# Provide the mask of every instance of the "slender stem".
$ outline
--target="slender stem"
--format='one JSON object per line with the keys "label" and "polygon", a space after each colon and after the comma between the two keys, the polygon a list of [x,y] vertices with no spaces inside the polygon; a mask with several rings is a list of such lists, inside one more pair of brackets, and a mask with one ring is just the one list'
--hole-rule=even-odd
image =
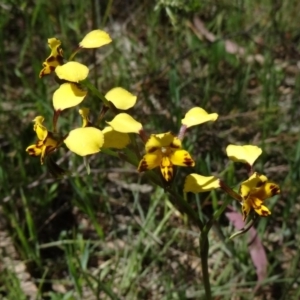
{"label": "slender stem", "polygon": [[229,196],[223,203],[221,207],[216,211],[214,213],[212,217],[208,220],[203,229],[201,232],[199,240],[200,246],[200,253],[202,270],[204,289],[205,287],[206,300],[208,300],[212,299],[211,296],[211,290],[209,274],[208,265],[208,257],[209,245],[208,234],[214,223],[220,216],[224,211],[231,200]]}
{"label": "slender stem", "polygon": [[112,5],[113,4],[113,0],[109,0],[105,10],[105,13],[101,23],[102,27],[104,27],[110,14]]}
{"label": "slender stem", "polygon": [[203,282],[205,290],[206,300],[210,300],[212,299],[211,292],[211,288],[209,275],[208,264],[209,241],[208,238],[208,231],[204,230],[203,230],[200,235],[199,241],[200,247],[200,253],[202,270]]}
{"label": "slender stem", "polygon": [[53,120],[53,125],[52,123],[53,129],[54,134],[56,131],[57,133],[57,122],[61,112],[60,110],[56,110],[58,111],[54,111]]}
{"label": "slender stem", "polygon": [[172,189],[167,187],[166,190],[169,194],[173,196],[173,197],[176,201],[177,204],[196,224],[199,228],[202,233],[204,226],[198,215],[195,210],[191,207],[185,199],[175,191]]}
{"label": "slender stem", "polygon": [[110,104],[109,102],[101,92],[100,94],[100,91],[88,80],[90,79],[85,79],[85,80],[80,82],[81,84],[87,88],[96,96],[102,101],[103,101],[104,105],[109,106],[110,106]]}

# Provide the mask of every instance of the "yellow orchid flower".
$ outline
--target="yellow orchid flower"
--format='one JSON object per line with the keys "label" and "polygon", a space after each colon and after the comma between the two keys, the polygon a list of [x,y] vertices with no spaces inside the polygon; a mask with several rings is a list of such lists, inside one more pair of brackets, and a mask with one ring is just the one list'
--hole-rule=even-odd
{"label": "yellow orchid flower", "polygon": [[[111,126],[106,126],[102,131],[102,132],[104,136],[104,144],[103,142],[102,148],[109,148],[122,149],[126,147],[130,142],[130,139],[128,134],[126,133],[122,133],[114,130]],[[81,115],[83,123],[82,122],[82,127],[88,127],[93,126],[89,118],[89,111],[91,111],[87,108],[82,108],[79,110],[79,114]]]}
{"label": "yellow orchid flower", "polygon": [[242,198],[242,210],[244,222],[252,209],[260,216],[269,216],[271,213],[267,207],[263,205],[264,200],[269,198],[280,193],[280,189],[278,185],[274,183],[269,182],[266,176],[260,175],[256,172],[246,180],[247,181],[242,182],[240,187],[239,192]]}
{"label": "yellow orchid flower", "polygon": [[138,171],[141,172],[159,167],[163,176],[166,181],[170,181],[173,177],[174,171],[174,165],[190,167],[195,165],[194,161],[188,152],[182,149],[181,148],[181,141],[175,136],[172,133],[168,132],[167,133],[157,134],[152,134],[147,142],[145,146],[146,150],[146,153],[143,158],[140,162],[138,167]]}
{"label": "yellow orchid flower", "polygon": [[42,165],[44,162],[45,157],[51,153],[58,147],[59,143],[58,139],[55,137],[53,133],[48,131],[42,124],[44,120],[45,119],[41,116],[37,116],[33,121],[34,121],[34,131],[36,132],[38,139],[37,143],[26,148],[26,150],[30,156],[41,156],[40,160]]}
{"label": "yellow orchid flower", "polygon": [[40,73],[39,76],[41,78],[46,75],[49,74],[55,70],[57,66],[62,65],[63,63],[63,51],[60,46],[61,46],[61,41],[55,38],[49,38],[48,40],[48,44],[51,50],[50,56],[45,60],[43,64],[43,68]]}

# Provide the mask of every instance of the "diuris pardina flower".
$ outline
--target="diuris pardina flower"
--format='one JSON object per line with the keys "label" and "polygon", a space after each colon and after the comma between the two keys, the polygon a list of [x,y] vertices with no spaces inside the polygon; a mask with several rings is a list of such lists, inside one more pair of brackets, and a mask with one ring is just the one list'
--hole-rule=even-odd
{"label": "diuris pardina flower", "polygon": [[[251,211],[254,210],[259,216],[269,216],[271,213],[269,209],[264,205],[264,201],[269,198],[280,193],[280,189],[278,185],[272,182],[269,182],[265,175],[261,175],[256,172],[254,172],[248,179],[241,183],[238,193],[233,190],[215,176],[204,176],[197,174],[191,174],[186,177],[184,187],[184,192],[190,192],[197,193],[210,191],[217,188],[221,188],[235,199],[241,203],[242,207],[243,220],[245,221]],[[247,164],[252,172],[252,168],[255,161],[263,151],[259,147],[252,145],[238,146],[240,145],[230,145],[226,147],[227,156],[235,162],[241,162]]]}
{"label": "diuris pardina flower", "polygon": [[181,121],[182,125],[178,138],[169,132],[161,134],[152,134],[147,142],[145,146],[146,154],[140,162],[138,168],[140,172],[153,169],[153,168],[160,167],[161,172],[165,180],[168,182],[173,178],[174,170],[174,166],[194,167],[195,163],[191,156],[187,151],[182,149],[182,145],[181,141],[187,128],[210,121],[215,121],[219,116],[215,113],[209,114],[203,109],[199,107],[194,107],[187,112],[185,116]]}
{"label": "diuris pardina flower", "polygon": [[271,197],[280,193],[280,190],[278,185],[274,183],[268,181],[267,177],[263,175],[260,175],[256,172],[245,181],[240,184],[239,194],[240,194],[242,198],[242,203],[241,201],[242,206],[243,220],[245,221],[247,217],[252,209],[260,216],[269,216],[271,213],[269,209],[263,204],[265,200]]}
{"label": "diuris pardina flower", "polygon": [[46,75],[47,75],[54,71],[56,67],[63,64],[63,51],[61,48],[61,41],[55,38],[49,38],[48,40],[48,44],[51,50],[49,57],[45,60],[43,64],[43,68],[40,73],[39,76],[41,78]]}
{"label": "diuris pardina flower", "polygon": [[[239,190],[240,199],[236,199],[241,201],[243,217],[245,221],[251,210],[254,210],[258,215],[263,216],[267,216],[271,214],[270,210],[263,204],[264,200],[269,198],[280,193],[280,190],[278,185],[269,181],[265,175],[261,175],[256,172],[254,172],[247,180],[241,183]],[[241,162],[247,164],[250,168],[251,174],[253,171],[253,165],[256,160],[262,153],[262,149],[256,146],[252,145],[228,145],[226,149],[227,156],[234,162]]]}
{"label": "diuris pardina flower", "polygon": [[[61,48],[61,41],[55,38],[48,39],[48,44],[51,50],[50,56],[45,61],[43,64],[43,68],[40,73],[40,78],[50,73],[55,72],[58,79],[61,84],[59,88],[55,92],[53,96],[53,104],[55,111],[59,113],[63,110],[77,105],[81,103],[87,95],[87,91],[83,90],[79,83],[87,78],[89,71],[88,67],[78,62],[74,61],[63,62],[63,52]],[[110,36],[105,32],[101,30],[93,30],[87,34],[79,44],[77,48],[73,53],[71,57],[73,58],[80,49],[96,48],[101,47],[111,42]]]}
{"label": "diuris pardina flower", "polygon": [[173,177],[174,171],[174,166],[182,166],[191,167],[195,165],[195,162],[187,151],[182,149],[182,147],[180,139],[169,132],[165,133],[159,134],[152,134],[149,139],[146,143],[145,147],[146,153],[143,158],[140,162],[138,167],[138,171],[141,172],[159,167],[163,176],[166,181],[170,181]]}
{"label": "diuris pardina flower", "polygon": [[[127,133],[118,132],[114,130],[111,126],[106,126],[102,131],[102,132],[104,136],[104,142],[102,146],[102,148],[109,148],[122,149],[126,147],[130,142],[130,139]],[[83,108],[79,110],[79,114],[81,115],[82,119],[82,127],[93,127],[93,125],[89,117],[89,109],[87,108]]]}
{"label": "diuris pardina flower", "polygon": [[33,120],[34,122],[34,131],[36,132],[38,139],[37,143],[28,147],[27,148],[26,150],[30,156],[41,156],[40,161],[41,159],[41,164],[43,164],[46,157],[48,155],[54,151],[58,146],[60,142],[56,136],[52,132],[48,131],[46,127],[42,125],[44,119],[42,116],[38,116]]}

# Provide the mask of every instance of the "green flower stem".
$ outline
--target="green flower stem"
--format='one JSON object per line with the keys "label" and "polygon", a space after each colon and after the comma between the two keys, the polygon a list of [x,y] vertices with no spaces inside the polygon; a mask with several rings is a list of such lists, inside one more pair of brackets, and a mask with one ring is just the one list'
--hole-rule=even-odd
{"label": "green flower stem", "polygon": [[59,109],[58,111],[54,111],[52,126],[53,128],[53,132],[56,133],[57,131],[57,122],[61,112]]}
{"label": "green flower stem", "polygon": [[210,282],[208,266],[208,258],[209,248],[208,231],[204,230],[202,230],[200,236],[199,240],[200,248],[201,265],[202,269],[203,283],[204,284],[206,300],[210,300],[212,299]]}
{"label": "green flower stem", "polygon": [[82,48],[81,47],[77,47],[71,55],[68,60],[69,61],[71,61],[75,56]]}
{"label": "green flower stem", "polygon": [[200,246],[200,252],[202,271],[204,288],[205,288],[206,299],[208,300],[212,299],[211,292],[211,288],[209,275],[208,264],[208,259],[209,245],[208,234],[214,223],[220,216],[224,211],[231,200],[231,198],[227,197],[227,198],[223,203],[219,209],[215,211],[212,217],[208,220],[204,226],[203,230],[201,232],[199,240]]}
{"label": "green flower stem", "polygon": [[228,195],[240,202],[244,201],[243,200],[241,196],[241,195],[236,192],[225,183],[225,182],[221,180],[219,181],[220,183],[220,188],[224,190]]}
{"label": "green flower stem", "polygon": [[103,101],[104,105],[110,107],[110,103],[105,97],[102,93],[100,93],[98,89],[90,82],[88,78],[83,81],[79,82],[88,89],[97,97],[102,101]]}
{"label": "green flower stem", "polygon": [[120,155],[116,152],[110,149],[106,148],[102,148],[101,151],[101,152],[111,156],[116,157],[118,158],[119,156]]}
{"label": "green flower stem", "polygon": [[173,189],[166,187],[168,188],[165,188],[168,193],[172,196],[176,203],[181,209],[181,210],[185,212],[199,228],[202,233],[204,226],[197,213],[188,203],[186,200]]}
{"label": "green flower stem", "polygon": [[242,229],[236,232],[229,237],[229,241],[230,240],[240,235],[244,234],[250,230],[253,226],[256,220],[257,219],[251,219]]}

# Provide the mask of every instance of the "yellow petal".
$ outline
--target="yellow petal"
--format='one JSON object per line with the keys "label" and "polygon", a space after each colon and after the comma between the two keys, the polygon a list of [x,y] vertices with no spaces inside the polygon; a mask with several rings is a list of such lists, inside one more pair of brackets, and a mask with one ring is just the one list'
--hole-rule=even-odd
{"label": "yellow petal", "polygon": [[194,161],[190,155],[186,150],[176,150],[170,155],[170,159],[173,165],[183,166],[187,166],[191,167],[195,166],[195,162]]}
{"label": "yellow petal", "polygon": [[220,183],[218,178],[214,176],[204,176],[194,173],[192,173],[186,177],[184,185],[184,192],[190,192],[197,193],[210,191],[212,190],[220,187]]}
{"label": "yellow petal", "polygon": [[157,135],[153,134],[151,134],[145,145],[145,148],[147,153],[152,152],[162,147],[161,142],[161,140]]}
{"label": "yellow petal", "polygon": [[253,208],[258,215],[265,217],[271,215],[271,211],[265,206],[264,206],[261,201],[259,204],[258,202],[256,206],[253,206]]}
{"label": "yellow petal", "polygon": [[41,155],[42,151],[41,147],[37,147],[36,145],[31,145],[27,147],[26,150],[30,156],[37,156]]}
{"label": "yellow petal", "polygon": [[71,61],[61,66],[57,66],[55,70],[55,72],[60,79],[66,80],[72,82],[78,82],[83,80],[87,78],[89,71],[88,67],[80,63],[73,61]]}
{"label": "yellow petal", "polygon": [[275,195],[279,194],[280,193],[280,189],[278,185],[274,183],[270,182],[264,182],[252,192],[252,196],[257,198],[263,200],[270,198]]}
{"label": "yellow petal", "polygon": [[50,55],[45,61],[43,64],[43,68],[40,73],[39,76],[40,78],[44,76],[45,75],[49,74],[54,71],[57,66],[63,64],[63,52],[61,48],[60,49],[61,41],[55,38],[51,38],[49,39],[48,40],[48,44],[51,50],[51,54]]}
{"label": "yellow petal", "polygon": [[138,171],[141,172],[153,169],[159,166],[161,166],[160,165],[162,158],[161,152],[159,150],[155,151],[156,152],[146,154],[140,162],[138,167]]}
{"label": "yellow petal", "polygon": [[173,149],[180,149],[181,147],[181,141],[175,136],[170,132],[165,132],[167,133],[156,134],[152,134],[146,143],[145,148],[147,153],[150,152],[151,152],[158,148],[163,148],[170,147]]}
{"label": "yellow petal", "polygon": [[53,104],[54,108],[57,112],[59,110],[61,111],[67,108],[73,107],[81,103],[87,94],[87,91],[81,90],[76,84],[72,83],[64,83],[60,85],[60,87],[54,92],[53,97]]}
{"label": "yellow petal", "polygon": [[104,31],[100,30],[93,30],[87,34],[79,44],[80,47],[85,48],[97,48],[110,43],[112,41],[109,35],[109,34]]}
{"label": "yellow petal", "polygon": [[100,149],[104,143],[104,136],[101,130],[93,127],[85,127],[83,128],[79,128],[72,130],[64,141],[67,147],[73,152],[81,156],[84,156],[96,153],[100,151]]}
{"label": "yellow petal", "polygon": [[228,145],[226,149],[227,156],[233,161],[235,162],[239,162],[246,163],[252,166],[257,158],[261,155],[262,151],[262,149],[256,146],[252,145],[246,145],[242,146],[236,145]]}
{"label": "yellow petal", "polygon": [[51,50],[51,52],[50,56],[54,56],[55,57],[58,55],[62,55],[61,49],[59,48],[61,45],[61,41],[55,38],[49,38],[48,41],[48,45]]}
{"label": "yellow petal", "polygon": [[130,139],[127,133],[124,133],[118,132],[112,129],[112,127],[108,126],[102,130],[102,131],[104,135],[104,143],[102,147],[103,148],[111,148],[122,149],[126,147],[130,142]]}
{"label": "yellow petal", "polygon": [[44,141],[46,138],[48,134],[47,128],[42,125],[42,124],[44,120],[44,117],[40,116],[38,116],[33,120],[34,124],[34,130],[36,133],[39,140]]}
{"label": "yellow petal", "polygon": [[142,124],[138,122],[129,115],[125,113],[120,113],[111,121],[107,123],[116,131],[124,133],[139,133],[139,132],[142,128]]}
{"label": "yellow petal", "polygon": [[108,101],[112,102],[117,109],[126,110],[134,106],[136,102],[137,98],[137,97],[126,90],[120,87],[118,87],[111,89],[105,96],[105,97]]}
{"label": "yellow petal", "polygon": [[[253,192],[257,186],[261,184],[267,180],[268,179],[264,176],[260,178],[259,174],[256,172],[255,172],[245,181],[241,183],[240,189],[239,192],[242,197],[246,200],[251,192]],[[264,180],[263,182],[261,181]]]}
{"label": "yellow petal", "polygon": [[162,159],[160,165],[160,169],[162,174],[164,178],[167,182],[171,181],[171,178],[172,180],[174,174],[174,170],[173,165],[169,158],[170,157],[162,157]]}
{"label": "yellow petal", "polygon": [[81,116],[83,120],[82,128],[83,127],[91,126],[92,125],[89,119],[89,115],[90,109],[88,108],[81,108],[80,110],[79,108],[79,113]]}
{"label": "yellow petal", "polygon": [[246,201],[244,203],[243,201],[242,208],[243,220],[244,222],[247,218],[252,208],[250,203]]}
{"label": "yellow petal", "polygon": [[182,124],[187,126],[187,128],[204,123],[210,121],[214,121],[218,118],[218,114],[214,113],[209,114],[203,109],[199,107],[194,107],[187,112],[184,119],[182,119]]}

